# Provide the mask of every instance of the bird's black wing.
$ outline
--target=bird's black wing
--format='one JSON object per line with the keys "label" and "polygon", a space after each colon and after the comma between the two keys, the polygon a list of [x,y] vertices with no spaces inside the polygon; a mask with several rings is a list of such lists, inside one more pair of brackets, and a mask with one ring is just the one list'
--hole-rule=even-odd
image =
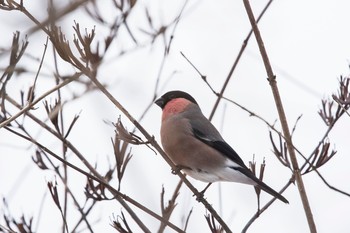
{"label": "bird's black wing", "polygon": [[201,141],[211,147],[215,149],[225,156],[231,160],[235,163],[244,168],[247,168],[243,161],[230,145],[225,142],[226,141],[213,140],[209,139],[206,135],[199,130],[195,128],[192,128],[194,136]]}

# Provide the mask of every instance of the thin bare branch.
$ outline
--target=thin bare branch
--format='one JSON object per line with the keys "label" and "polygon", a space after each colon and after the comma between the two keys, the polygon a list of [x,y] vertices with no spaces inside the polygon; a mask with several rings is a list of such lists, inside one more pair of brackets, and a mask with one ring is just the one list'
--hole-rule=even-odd
{"label": "thin bare branch", "polygon": [[80,77],[81,73],[77,73],[73,76],[65,80],[61,83],[57,85],[51,89],[47,91],[39,97],[32,102],[27,104],[27,106],[23,108],[17,113],[11,117],[5,120],[0,123],[0,128],[1,128],[9,124],[14,120],[25,113],[32,108],[39,102],[45,98],[52,93],[61,88],[67,85]]}
{"label": "thin bare branch", "polygon": [[[220,101],[223,96],[227,86],[243,54],[253,32],[253,29],[251,29],[244,41],[238,54],[232,66],[224,83],[220,91],[217,96],[218,97],[216,101],[210,114],[209,119],[210,120],[212,119],[215,113]],[[273,0],[270,0],[265,6],[264,8],[258,17],[256,23],[258,23],[261,19],[267,10],[270,6]]]}
{"label": "thin bare branch", "polygon": [[[246,233],[248,229],[257,218],[273,204],[277,199],[274,197],[266,204],[255,213],[245,226],[242,231],[242,233]],[[283,193],[290,185],[294,183],[295,180],[293,174],[292,176],[288,182],[286,184],[279,192],[279,193]]]}

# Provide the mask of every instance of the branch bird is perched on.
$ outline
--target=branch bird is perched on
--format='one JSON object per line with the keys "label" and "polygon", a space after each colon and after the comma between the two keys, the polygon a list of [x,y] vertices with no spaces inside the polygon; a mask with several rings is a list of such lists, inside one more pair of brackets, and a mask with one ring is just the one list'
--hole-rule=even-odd
{"label": "branch bird is perched on", "polygon": [[204,182],[226,181],[235,182],[257,186],[266,192],[286,203],[290,203],[283,196],[258,179],[244,163],[237,153],[224,140],[218,131],[202,113],[197,103],[193,97],[186,92],[178,91],[169,91],[154,102],[162,109],[161,140],[162,144],[165,151],[172,161],[187,174],[194,178]]}

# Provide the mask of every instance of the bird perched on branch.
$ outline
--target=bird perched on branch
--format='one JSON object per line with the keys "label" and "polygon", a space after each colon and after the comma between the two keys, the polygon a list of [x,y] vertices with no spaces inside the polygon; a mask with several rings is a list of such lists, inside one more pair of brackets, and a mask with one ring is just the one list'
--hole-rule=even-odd
{"label": "bird perched on branch", "polygon": [[177,167],[193,178],[205,182],[209,182],[209,184],[204,190],[213,182],[220,181],[224,181],[235,182],[257,186],[266,192],[286,203],[290,203],[283,196],[258,179],[244,163],[237,153],[224,140],[218,131],[206,117],[202,113],[195,99],[187,93],[182,91],[169,91],[154,102],[162,109],[161,140],[164,150]]}

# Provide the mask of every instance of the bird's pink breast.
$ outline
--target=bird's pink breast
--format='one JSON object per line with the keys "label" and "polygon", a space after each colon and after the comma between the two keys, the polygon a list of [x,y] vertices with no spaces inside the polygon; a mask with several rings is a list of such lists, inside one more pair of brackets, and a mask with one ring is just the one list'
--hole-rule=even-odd
{"label": "bird's pink breast", "polygon": [[182,98],[177,98],[168,102],[163,109],[162,116],[162,121],[170,116],[184,111],[185,109],[191,102],[186,99]]}

